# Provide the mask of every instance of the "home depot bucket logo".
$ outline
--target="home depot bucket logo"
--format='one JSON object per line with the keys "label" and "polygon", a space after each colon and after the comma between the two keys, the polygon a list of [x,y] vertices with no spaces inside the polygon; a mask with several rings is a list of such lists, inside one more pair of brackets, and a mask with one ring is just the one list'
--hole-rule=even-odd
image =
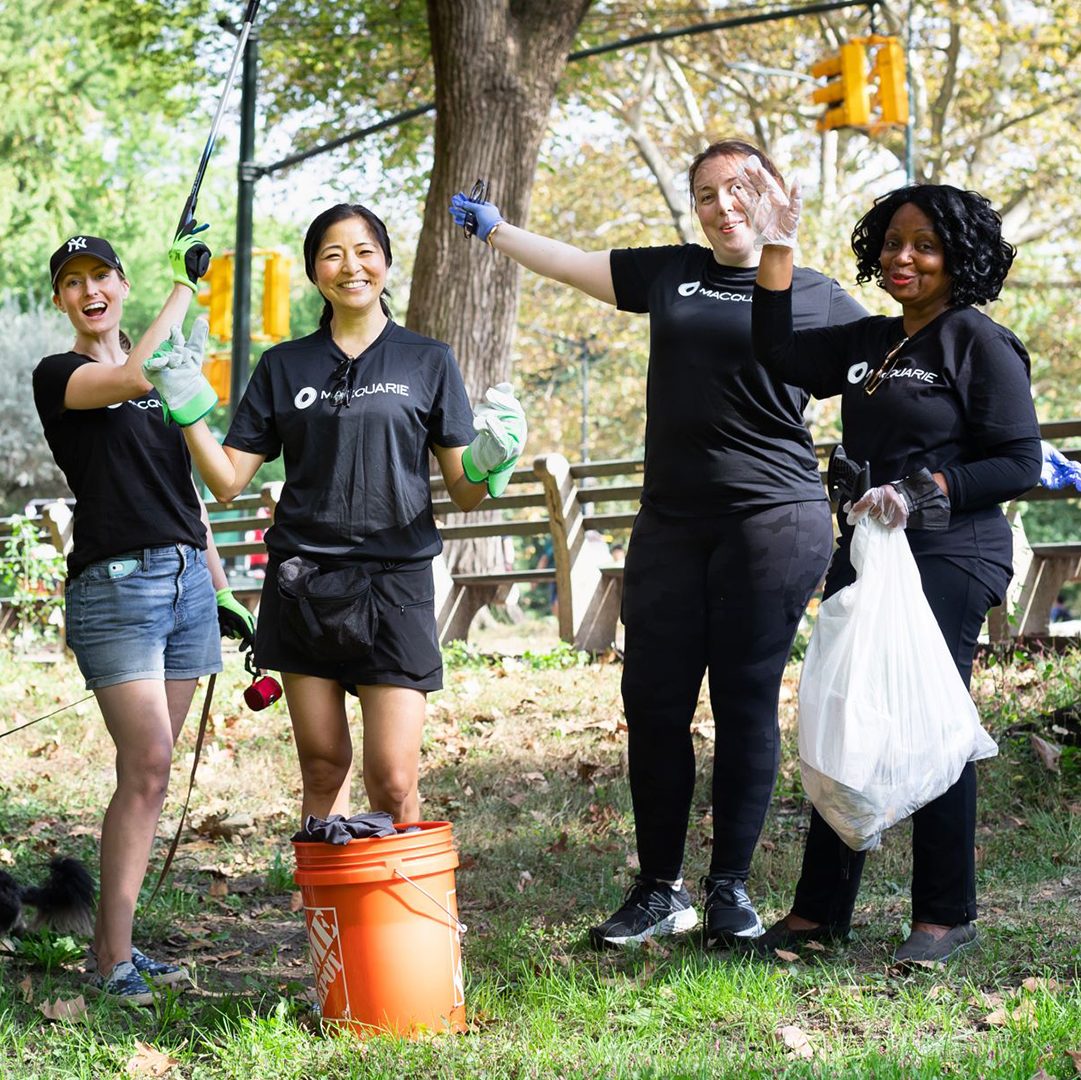
{"label": "home depot bucket logo", "polygon": [[331,1010],[342,1019],[351,1018],[348,999],[348,989],[343,975],[344,969],[336,908],[306,908],[309,941],[319,999],[326,1013],[329,995],[333,993],[341,1003],[340,1007]]}

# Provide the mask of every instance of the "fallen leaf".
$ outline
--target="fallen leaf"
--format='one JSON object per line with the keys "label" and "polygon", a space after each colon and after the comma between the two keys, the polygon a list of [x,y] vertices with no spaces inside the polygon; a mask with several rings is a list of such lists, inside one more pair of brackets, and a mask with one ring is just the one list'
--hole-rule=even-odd
{"label": "fallen leaf", "polygon": [[1081,1051],[1066,1051],[1067,1055],[1072,1059],[1076,1072],[1081,1076]]}
{"label": "fallen leaf", "polygon": [[547,779],[542,772],[534,771],[525,773],[522,775],[522,779],[530,783],[535,783],[539,785],[547,785]]}
{"label": "fallen leaf", "polygon": [[229,887],[228,883],[224,877],[214,877],[211,881],[208,890],[208,896],[220,898],[229,895]]}
{"label": "fallen leaf", "polygon": [[30,1003],[33,998],[33,990],[31,978],[28,974],[17,984],[25,1003]]}
{"label": "fallen leaf", "polygon": [[798,962],[800,958],[798,954],[778,948],[774,950],[776,956],[781,959],[787,962]]}
{"label": "fallen leaf", "polygon": [[1031,1080],[1054,1080],[1045,1070],[1041,1068],[1028,1079]]}
{"label": "fallen leaf", "polygon": [[73,999],[66,999],[57,998],[51,1002],[47,1000],[39,1004],[37,1008],[48,1020],[58,1021],[67,1020],[77,1020],[83,1018],[87,1013],[87,1007],[83,996],[79,995]]}
{"label": "fallen leaf", "polygon": [[814,1052],[807,1036],[802,1029],[795,1025],[785,1025],[775,1030],[775,1035],[794,1055],[806,1059],[813,1058]]}
{"label": "fallen leaf", "polygon": [[1053,993],[1061,989],[1060,984],[1052,978],[1032,977],[1028,977],[1022,981],[1021,988],[1034,993],[1042,990],[1048,993]]}
{"label": "fallen leaf", "polygon": [[806,948],[812,951],[817,951],[826,952],[826,946],[814,940],[809,940],[804,943]]}
{"label": "fallen leaf", "polygon": [[180,1064],[179,1060],[172,1057],[136,1039],[135,1052],[126,1064],[125,1070],[127,1075],[135,1077],[164,1077]]}
{"label": "fallen leaf", "polygon": [[928,1000],[937,1000],[938,998],[949,994],[949,988],[945,985],[940,983],[935,985],[927,992],[926,996]]}
{"label": "fallen leaf", "polygon": [[522,870],[519,875],[517,886],[517,891],[522,894],[528,886],[532,884],[534,878],[529,870]]}
{"label": "fallen leaf", "polygon": [[1030,743],[1040,763],[1048,770],[1055,773],[1060,773],[1059,761],[1062,751],[1060,747],[1034,734],[1030,734]]}
{"label": "fallen leaf", "polygon": [[303,896],[302,892],[298,890],[291,893],[289,907],[290,912],[298,912],[302,910],[304,906]]}

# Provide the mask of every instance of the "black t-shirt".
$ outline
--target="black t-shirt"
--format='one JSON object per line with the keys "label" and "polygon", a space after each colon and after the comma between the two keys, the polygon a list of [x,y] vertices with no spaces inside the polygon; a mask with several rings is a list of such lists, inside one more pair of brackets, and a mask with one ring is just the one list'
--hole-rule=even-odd
{"label": "black t-shirt", "polygon": [[76,499],[73,526],[73,548],[68,557],[69,577],[74,577],[90,563],[142,548],[182,543],[205,550],[206,531],[200,517],[200,504],[192,481],[190,458],[180,428],[162,423],[161,403],[156,391],[109,407],[94,409],[66,409],[63,404],[68,382],[74,370],[94,360],[71,351],[42,359],[33,372],[34,401],[50,448]]}
{"label": "black t-shirt", "polygon": [[[711,250],[697,245],[613,250],[610,265],[619,309],[650,314],[650,334],[643,504],[663,513],[687,517],[723,513],[780,503],[824,499],[810,435],[801,416],[809,395],[774,378],[754,360],[751,339],[751,302],[756,269],[718,265]],[[836,282],[802,267],[796,271],[796,324],[807,327],[849,322],[867,314]]]}
{"label": "black t-shirt", "polygon": [[[1039,480],[1039,430],[1030,391],[1028,354],[1016,336],[973,307],[951,307],[907,340],[897,353],[877,389],[867,394],[868,383],[890,351],[905,339],[901,317],[870,317],[846,326],[789,333],[788,293],[758,289],[755,294],[755,345],[761,360],[781,377],[804,387],[816,397],[840,395],[844,447],[849,458],[870,463],[872,485],[889,483],[923,468],[946,475],[951,501],[951,525],[945,531],[906,530],[914,555],[946,555],[1002,590],[1012,572],[1012,536],[998,503],[1022,493]],[[842,522],[844,540],[852,529]]]}
{"label": "black t-shirt", "polygon": [[351,362],[326,330],[270,348],[259,361],[225,439],[225,445],[272,459],[283,453],[286,479],[266,541],[269,551],[284,558],[300,552],[311,556],[392,559],[431,558],[443,547],[432,514],[428,455],[432,446],[454,447],[468,445],[474,436],[473,415],[457,363],[449,346],[388,322],[380,336]]}

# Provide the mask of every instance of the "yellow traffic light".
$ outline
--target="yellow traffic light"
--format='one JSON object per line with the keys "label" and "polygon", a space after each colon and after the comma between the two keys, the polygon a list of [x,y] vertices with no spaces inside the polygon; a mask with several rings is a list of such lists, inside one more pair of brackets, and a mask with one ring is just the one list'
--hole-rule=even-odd
{"label": "yellow traffic light", "polygon": [[897,37],[872,36],[868,43],[878,46],[871,72],[871,78],[876,88],[874,102],[881,115],[880,124],[906,126],[909,120],[909,105],[906,80],[905,48]]}
{"label": "yellow traffic light", "polygon": [[200,283],[207,285],[206,289],[200,288],[197,295],[198,302],[209,307],[208,317],[210,334],[220,340],[226,341],[231,340],[232,334],[234,272],[232,252],[212,257],[208,271]]}
{"label": "yellow traffic light", "polygon": [[272,251],[266,254],[264,269],[263,312],[263,334],[273,340],[282,340],[288,338],[290,333],[290,275],[292,259],[282,252]]}
{"label": "yellow traffic light", "polygon": [[870,120],[870,108],[866,49],[862,41],[850,41],[841,45],[840,52],[813,65],[810,72],[817,78],[826,77],[830,80],[825,86],[815,90],[812,95],[812,101],[829,106],[816,125],[820,131],[843,127],[868,127]]}

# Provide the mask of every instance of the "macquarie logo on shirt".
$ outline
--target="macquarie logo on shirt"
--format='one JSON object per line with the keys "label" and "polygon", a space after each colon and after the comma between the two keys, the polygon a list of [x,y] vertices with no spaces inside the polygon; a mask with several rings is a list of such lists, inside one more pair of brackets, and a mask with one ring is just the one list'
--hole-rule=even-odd
{"label": "macquarie logo on shirt", "polygon": [[[885,372],[881,377],[881,381],[899,378],[912,379],[928,385],[934,385],[938,380],[936,373],[917,368],[904,367]],[[849,367],[847,374],[847,379],[850,384],[857,385],[863,382],[871,372],[870,366],[864,360]]]}
{"label": "macquarie logo on shirt", "polygon": [[163,406],[159,398],[155,398],[144,400],[128,400],[108,405],[106,408],[111,409],[116,409],[126,405],[130,405],[142,410],[155,409],[159,409]]}
{"label": "macquarie logo on shirt", "polygon": [[353,388],[351,392],[343,390],[319,390],[310,386],[302,387],[297,393],[294,399],[294,405],[299,410],[306,409],[318,400],[329,401],[336,405],[342,404],[348,396],[355,400],[366,396],[378,394],[390,394],[409,397],[409,386],[405,384],[379,382]]}
{"label": "macquarie logo on shirt", "polygon": [[750,303],[753,295],[732,292],[727,290],[717,290],[707,286],[703,286],[700,281],[691,281],[680,284],[677,288],[678,294],[683,297],[690,297],[697,294],[716,300],[743,303]]}

